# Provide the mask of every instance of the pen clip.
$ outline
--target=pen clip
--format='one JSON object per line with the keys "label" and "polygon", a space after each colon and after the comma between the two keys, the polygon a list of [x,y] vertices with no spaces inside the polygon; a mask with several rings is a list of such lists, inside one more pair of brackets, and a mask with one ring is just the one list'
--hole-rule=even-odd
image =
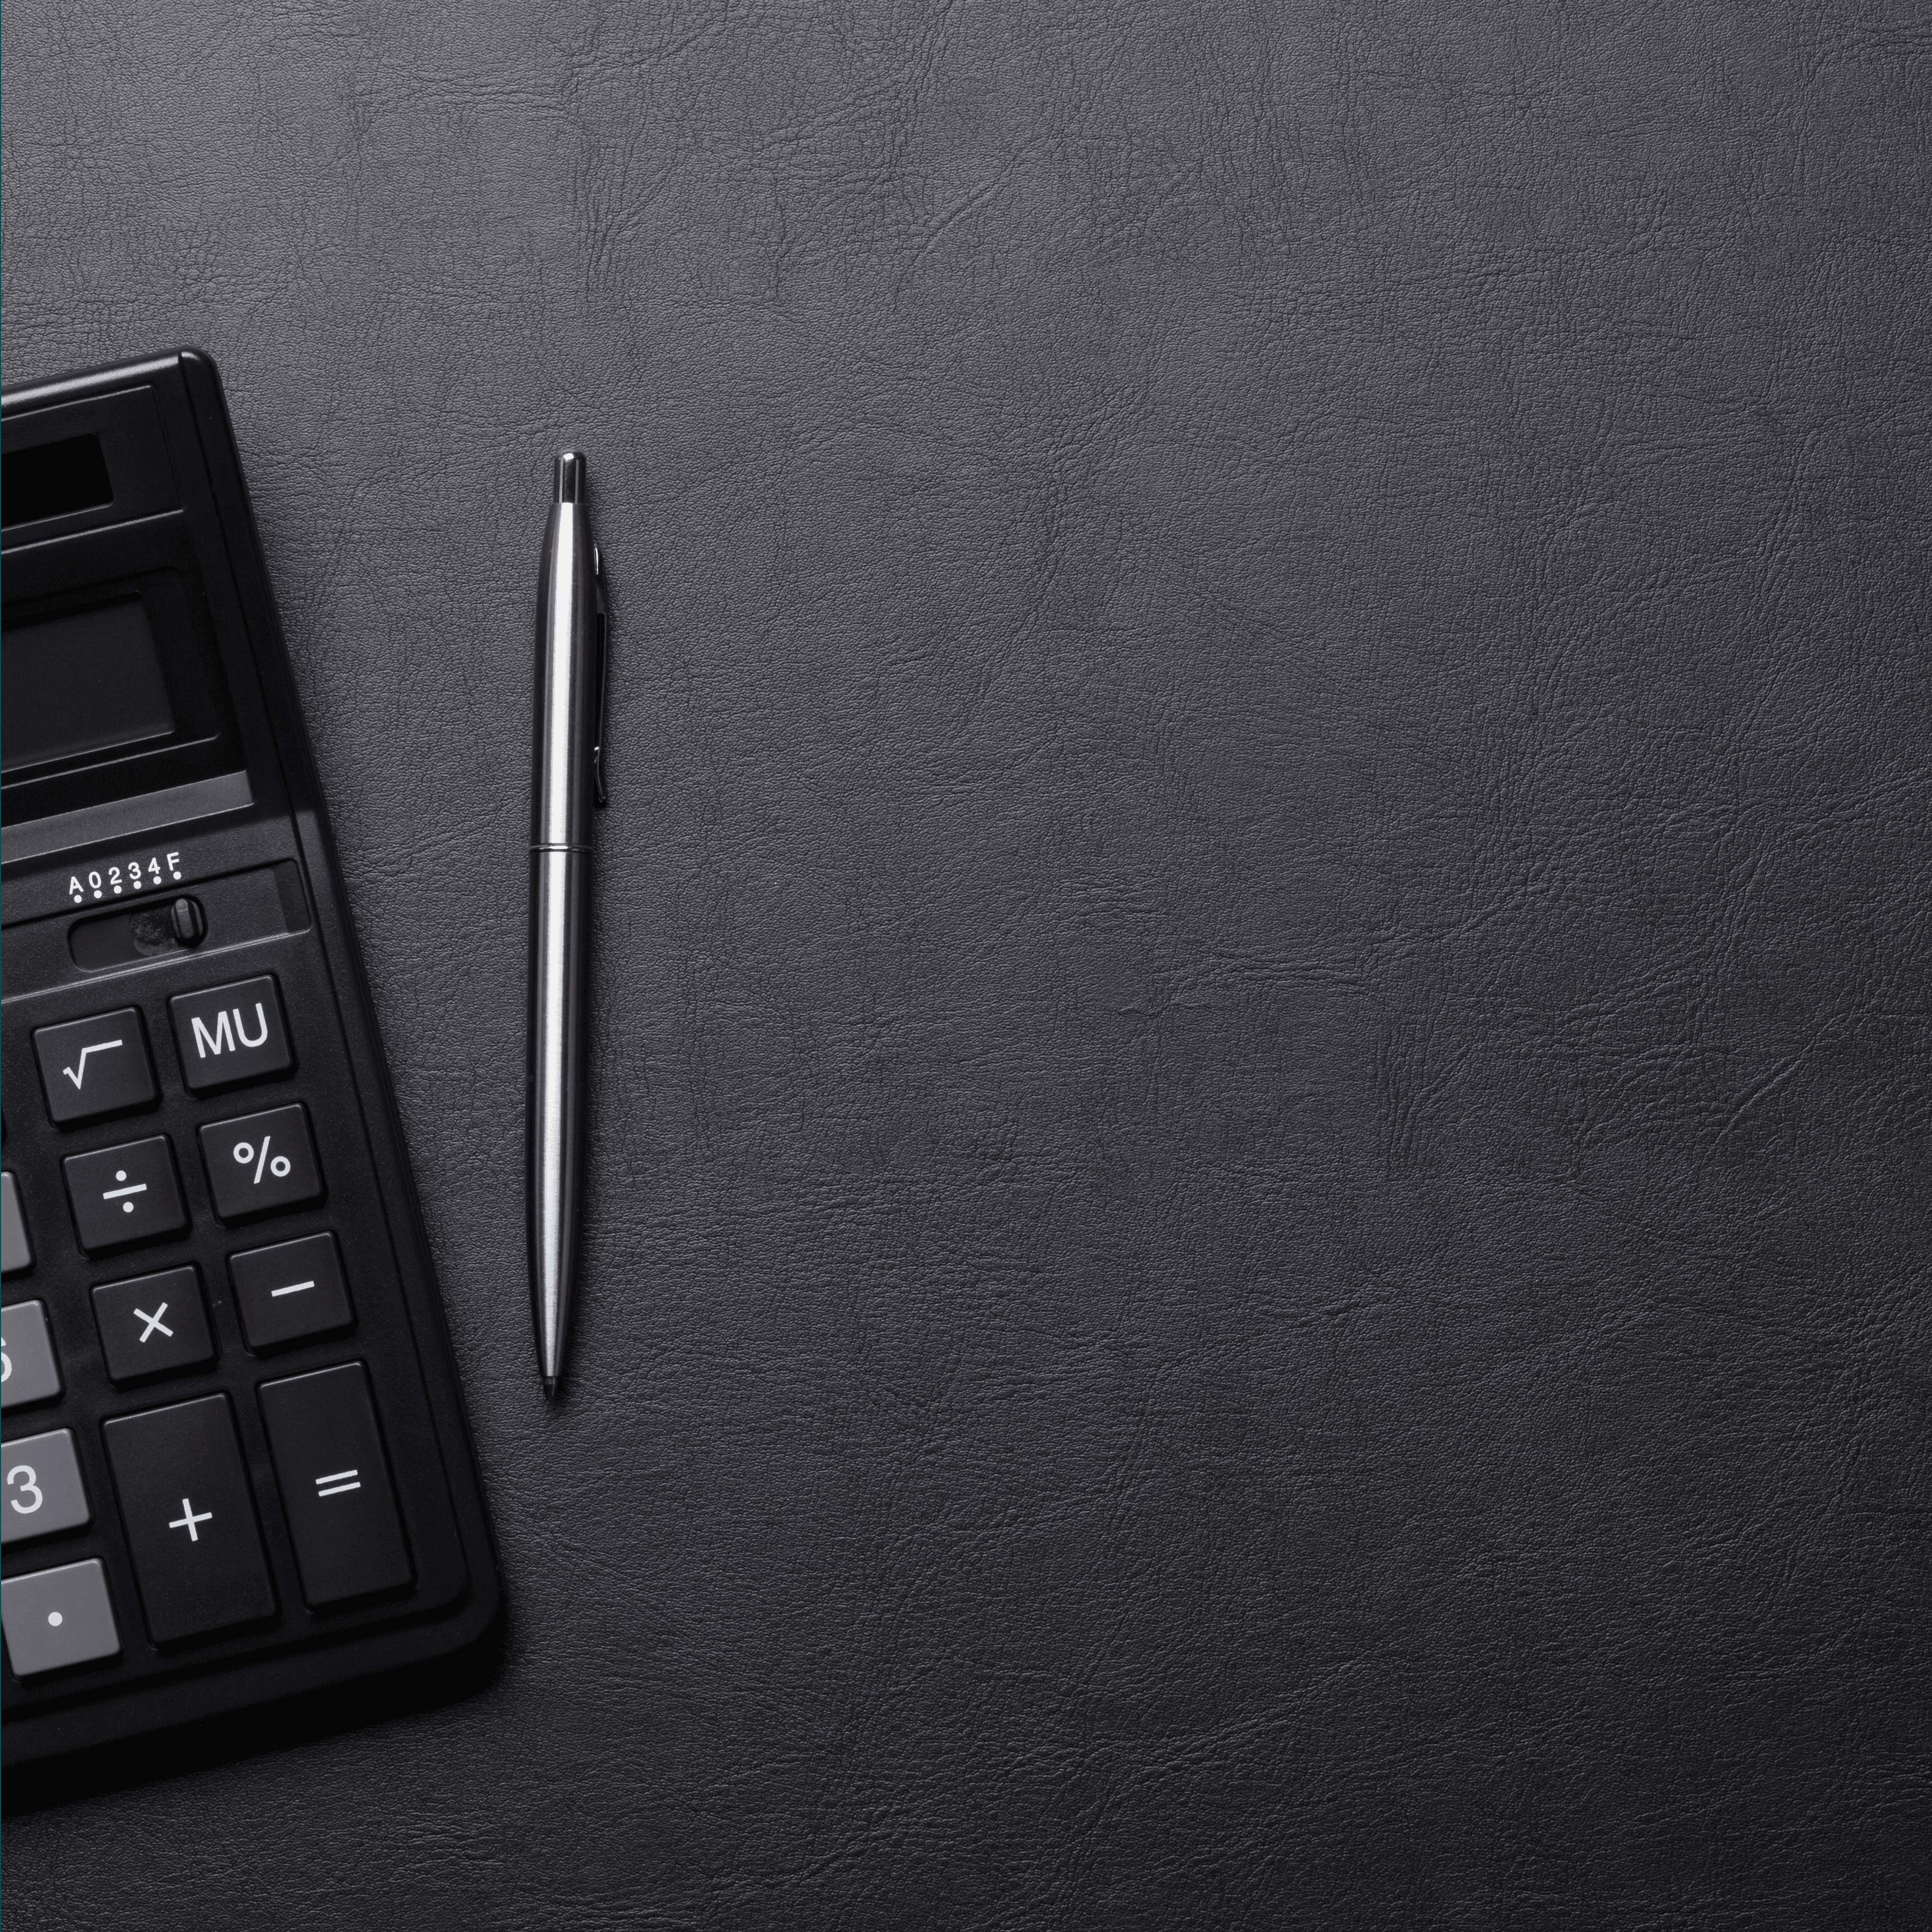
{"label": "pen clip", "polygon": [[596,732],[592,753],[592,766],[596,805],[601,809],[608,806],[604,766],[604,749],[607,734],[609,688],[609,626],[608,601],[602,567],[601,553],[593,547],[593,578],[597,635],[597,674],[598,683]]}

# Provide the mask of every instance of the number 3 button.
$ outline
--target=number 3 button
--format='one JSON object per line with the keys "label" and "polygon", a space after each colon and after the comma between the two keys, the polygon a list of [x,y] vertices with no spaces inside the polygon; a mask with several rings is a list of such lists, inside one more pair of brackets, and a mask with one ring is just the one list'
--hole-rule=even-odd
{"label": "number 3 button", "polygon": [[319,1198],[324,1189],[304,1108],[298,1103],[202,1127],[199,1135],[216,1213],[224,1222],[235,1222],[278,1211]]}
{"label": "number 3 button", "polygon": [[76,1461],[73,1436],[68,1430],[62,1430],[6,1444],[4,1456],[4,1503],[0,1505],[0,1542],[8,1545],[85,1525],[90,1520],[90,1510]]}

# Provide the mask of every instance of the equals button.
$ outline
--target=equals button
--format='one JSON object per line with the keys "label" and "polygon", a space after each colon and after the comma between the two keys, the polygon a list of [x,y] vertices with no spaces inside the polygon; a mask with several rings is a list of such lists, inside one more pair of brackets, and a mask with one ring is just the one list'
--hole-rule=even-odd
{"label": "equals button", "polygon": [[359,1362],[264,1384],[260,1402],[306,1602],[316,1608],[400,1588],[410,1583],[413,1573],[388,1474],[365,1368]]}

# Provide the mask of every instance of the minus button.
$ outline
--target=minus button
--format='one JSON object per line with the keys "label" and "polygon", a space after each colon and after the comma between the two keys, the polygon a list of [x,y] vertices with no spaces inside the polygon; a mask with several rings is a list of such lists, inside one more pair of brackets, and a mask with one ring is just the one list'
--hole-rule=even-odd
{"label": "minus button", "polygon": [[354,1314],[335,1235],[324,1232],[232,1256],[228,1265],[247,1346],[257,1353],[296,1346],[318,1336],[339,1333],[354,1325]]}

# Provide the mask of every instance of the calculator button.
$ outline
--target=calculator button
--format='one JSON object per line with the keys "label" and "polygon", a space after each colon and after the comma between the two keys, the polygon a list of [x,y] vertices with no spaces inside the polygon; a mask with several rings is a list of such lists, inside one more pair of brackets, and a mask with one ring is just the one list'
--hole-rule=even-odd
{"label": "calculator button", "polygon": [[0,1312],[0,1408],[9,1411],[52,1399],[62,1393],[62,1384],[46,1322],[44,1304],[37,1300],[11,1304]]}
{"label": "calculator button", "polygon": [[170,1014],[185,1084],[196,1093],[261,1080],[288,1071],[293,1062],[275,980],[266,975],[202,992],[177,996],[170,1001]]}
{"label": "calculator button", "polygon": [[110,1420],[103,1429],[149,1630],[157,1642],[166,1642],[273,1615],[275,1604],[227,1397],[217,1394],[174,1406]]}
{"label": "calculator button", "polygon": [[158,1136],[103,1150],[67,1157],[62,1166],[76,1232],[83,1250],[95,1253],[177,1233],[188,1225],[167,1138]]}
{"label": "calculator button", "polygon": [[304,1106],[296,1104],[202,1127],[199,1136],[217,1214],[224,1221],[232,1222],[277,1211],[320,1198],[322,1184]]}
{"label": "calculator button", "polygon": [[57,1124],[70,1124],[148,1105],[158,1096],[140,1013],[130,1006],[77,1022],[36,1030],[32,1037],[50,1115]]}
{"label": "calculator button", "polygon": [[73,1665],[113,1657],[119,1653],[120,1642],[100,1561],[89,1559],[61,1568],[6,1579],[0,1586],[0,1624],[3,1623],[8,1659],[16,1677],[25,1678]]}
{"label": "calculator button", "polygon": [[245,1341],[252,1351],[268,1349],[350,1327],[354,1321],[334,1237],[327,1232],[232,1256],[228,1262]]}
{"label": "calculator button", "polygon": [[10,1276],[31,1268],[32,1262],[32,1252],[20,1203],[16,1178],[10,1171],[0,1176],[0,1272]]}
{"label": "calculator button", "polygon": [[261,1404],[307,1602],[316,1608],[406,1585],[412,1575],[363,1365],[352,1363],[262,1386]]}
{"label": "calculator button", "polygon": [[90,1520],[91,1513],[76,1461],[72,1432],[64,1429],[6,1443],[2,1456],[5,1502],[0,1508],[0,1545],[8,1546],[82,1526]]}
{"label": "calculator button", "polygon": [[95,1288],[92,1294],[94,1311],[110,1379],[123,1383],[196,1367],[213,1359],[215,1351],[207,1324],[197,1269],[190,1265]]}

